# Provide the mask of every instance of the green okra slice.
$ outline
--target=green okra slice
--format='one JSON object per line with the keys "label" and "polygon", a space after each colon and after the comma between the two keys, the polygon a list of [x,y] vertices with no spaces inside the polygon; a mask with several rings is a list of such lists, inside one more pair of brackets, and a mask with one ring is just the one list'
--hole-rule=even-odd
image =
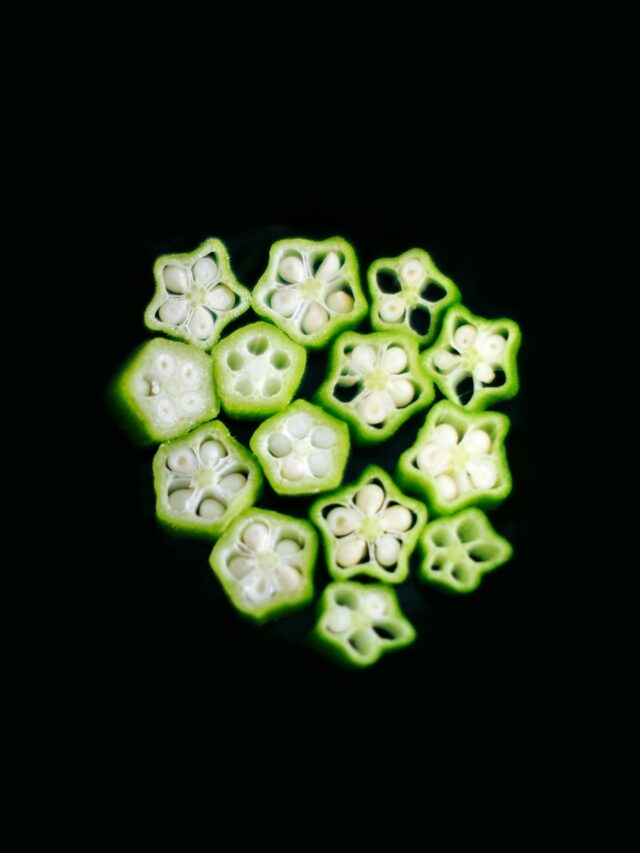
{"label": "green okra slice", "polygon": [[368,286],[372,301],[370,316],[372,328],[381,331],[389,331],[401,328],[407,331],[417,342],[420,347],[428,346],[436,336],[442,315],[447,308],[460,300],[460,293],[454,282],[440,272],[427,252],[416,247],[395,258],[381,258],[372,263],[367,273]]}
{"label": "green okra slice", "polygon": [[222,407],[229,414],[238,418],[256,419],[270,415],[283,409],[291,402],[301,382],[306,365],[306,349],[292,341],[273,324],[258,322],[239,329],[216,345],[212,352],[213,371]]}
{"label": "green okra slice", "polygon": [[311,601],[314,593],[313,580],[318,545],[317,534],[309,522],[275,512],[252,508],[237,517],[215,545],[210,556],[210,564],[235,608],[244,616],[259,624],[273,618],[303,607]]}
{"label": "green okra slice", "polygon": [[310,511],[310,518],[320,530],[324,546],[326,563],[331,576],[338,580],[351,578],[355,575],[365,575],[393,584],[401,583],[407,578],[409,571],[409,558],[417,544],[418,538],[427,518],[427,511],[422,503],[404,495],[394,484],[388,474],[378,466],[368,466],[357,481],[314,502]]}
{"label": "green okra slice", "polygon": [[263,422],[255,431],[249,445],[257,457],[272,488],[280,495],[315,494],[335,488],[341,484],[350,448],[349,432],[347,426],[318,407],[303,400],[297,400],[283,412]]}
{"label": "green okra slice", "polygon": [[156,338],[140,346],[132,355],[114,379],[109,389],[109,395],[116,417],[137,444],[151,444],[174,438],[203,422],[215,418],[220,408],[214,385],[209,356],[186,344]]}
{"label": "green okra slice", "polygon": [[431,512],[437,515],[450,514],[474,504],[488,509],[502,502],[511,491],[512,483],[503,443],[511,423],[506,415],[493,412],[471,413],[443,399],[431,409],[413,445],[400,456],[397,471],[397,480],[403,487],[425,499]]}
{"label": "green okra slice", "polygon": [[145,324],[149,329],[161,331],[168,335],[207,350],[217,341],[225,325],[250,308],[251,293],[237,281],[231,269],[227,249],[221,241],[211,238],[202,243],[194,252],[159,256],[154,265],[155,293],[145,312]]}
{"label": "green okra slice", "polygon": [[388,438],[414,413],[427,407],[435,397],[432,381],[421,366],[416,342],[404,331],[367,334],[345,333],[336,340],[331,351],[327,378],[316,393],[316,402],[350,424],[355,440],[362,444],[378,443]]}
{"label": "green okra slice", "polygon": [[455,593],[469,593],[478,588],[484,574],[508,562],[512,555],[512,545],[494,530],[483,512],[474,507],[456,514],[440,518],[427,525],[420,539],[420,546],[423,557],[418,574],[423,581]]}
{"label": "green okra slice", "polygon": [[199,536],[210,539],[217,538],[238,514],[254,504],[261,494],[263,483],[262,473],[252,454],[232,437],[227,427],[221,421],[213,421],[181,437],[162,444],[156,453],[153,465],[157,517],[161,523],[175,533]]}
{"label": "green okra slice", "polygon": [[423,354],[423,362],[427,371],[446,397],[469,411],[478,411],[486,408],[498,401],[514,397],[519,389],[519,384],[516,360],[521,338],[519,326],[514,321],[506,319],[488,320],[473,315],[463,305],[456,305],[447,312],[441,334],[430,349]]}
{"label": "green okra slice", "polygon": [[416,632],[401,610],[394,590],[383,584],[362,584],[355,582],[336,582],[326,587],[319,604],[317,623],[311,636],[311,640],[316,649],[346,667],[361,669],[376,663],[383,654],[408,646],[415,640]]}
{"label": "green okra slice", "polygon": [[367,314],[367,303],[360,284],[358,262],[352,246],[339,236],[318,242],[300,238],[277,241],[271,247],[268,267],[254,289],[252,298],[254,311],[277,325],[293,340],[310,349],[323,349],[339,332],[356,327]]}

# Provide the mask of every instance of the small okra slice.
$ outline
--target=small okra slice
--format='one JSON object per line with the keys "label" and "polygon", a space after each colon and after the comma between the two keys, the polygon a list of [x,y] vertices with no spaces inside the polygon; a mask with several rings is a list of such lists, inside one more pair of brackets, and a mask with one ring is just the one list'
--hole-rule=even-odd
{"label": "small okra slice", "polygon": [[250,446],[260,462],[267,479],[276,493],[283,495],[314,494],[336,488],[341,484],[350,448],[349,432],[347,426],[318,407],[303,400],[297,400],[283,412],[268,419],[257,428],[250,440]]}
{"label": "small okra slice", "polygon": [[203,422],[215,418],[220,408],[214,385],[209,356],[186,344],[156,338],[140,346],[130,357],[111,384],[109,394],[115,415],[136,444],[152,444],[177,437]]}
{"label": "small okra slice", "polygon": [[416,247],[395,258],[381,258],[372,263],[367,273],[368,286],[372,301],[370,317],[372,328],[381,331],[389,331],[400,328],[406,330],[417,342],[420,347],[428,346],[436,336],[442,315],[447,308],[460,300],[460,293],[454,282],[440,272],[427,252]]}
{"label": "small okra slice", "polygon": [[261,418],[282,410],[291,402],[301,382],[306,365],[306,349],[292,341],[271,323],[258,322],[239,329],[216,345],[212,352],[213,371],[222,407],[226,412],[234,417],[252,419]]}
{"label": "small okra slice", "polygon": [[431,512],[436,515],[450,514],[474,504],[488,509],[502,502],[511,491],[512,482],[504,447],[504,441],[510,426],[510,419],[502,413],[486,412],[473,414],[443,399],[431,409],[413,445],[400,456],[396,476],[401,486],[425,499]]}
{"label": "small okra slice", "polygon": [[211,539],[218,537],[233,518],[256,502],[262,490],[263,482],[262,473],[252,454],[232,437],[227,427],[221,421],[213,421],[179,438],[162,444],[156,453],[153,464],[157,517],[163,525],[178,534],[193,535]]}
{"label": "small okra slice", "polygon": [[420,547],[423,557],[418,574],[423,581],[455,593],[470,593],[478,587],[484,574],[508,562],[512,555],[512,545],[494,530],[483,512],[474,507],[456,514],[440,518],[427,525],[420,539]]}
{"label": "small okra slice", "polygon": [[359,575],[366,575],[391,584],[401,583],[407,578],[409,571],[409,558],[416,546],[428,513],[422,503],[402,494],[385,471],[375,466],[367,466],[358,481],[314,502],[309,515],[321,533],[324,546],[326,563],[331,576],[340,581]]}
{"label": "small okra slice", "polygon": [[463,305],[456,305],[447,312],[441,334],[430,349],[423,354],[423,365],[445,396],[468,411],[477,411],[487,408],[496,402],[514,397],[519,389],[519,384],[516,360],[521,338],[519,326],[514,321],[506,319],[488,320],[473,315]]}
{"label": "small okra slice", "polygon": [[334,343],[331,353],[327,378],[316,393],[316,402],[351,425],[355,442],[362,444],[374,444],[386,440],[414,413],[427,407],[435,397],[431,380],[422,367],[416,342],[404,331],[367,334],[345,333]]}
{"label": "small okra slice", "polygon": [[221,241],[211,238],[202,243],[194,252],[159,256],[154,265],[155,293],[145,312],[145,324],[148,329],[161,331],[168,335],[207,350],[217,341],[224,327],[250,307],[251,293],[237,281],[231,269],[227,249]]}
{"label": "small okra slice", "polygon": [[272,245],[267,269],[255,287],[252,298],[254,311],[277,325],[293,340],[310,349],[323,349],[339,332],[358,326],[367,313],[367,303],[360,284],[358,261],[351,245],[339,236],[318,242],[300,238],[281,240]]}
{"label": "small okra slice", "polygon": [[288,612],[302,608],[312,600],[314,592],[313,580],[318,544],[317,535],[310,522],[275,512],[253,508],[247,510],[235,519],[215,545],[210,556],[210,564],[235,608],[244,616],[259,624]]}
{"label": "small okra slice", "polygon": [[350,668],[362,669],[376,663],[383,654],[408,646],[415,640],[416,632],[401,610],[394,590],[383,584],[362,584],[355,582],[337,582],[327,586],[319,603],[317,623],[311,635],[311,640],[316,649],[340,664]]}

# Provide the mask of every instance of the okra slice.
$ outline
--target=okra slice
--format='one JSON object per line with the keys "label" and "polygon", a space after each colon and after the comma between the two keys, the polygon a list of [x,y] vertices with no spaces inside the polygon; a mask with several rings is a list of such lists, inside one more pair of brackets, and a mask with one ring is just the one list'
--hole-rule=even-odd
{"label": "okra slice", "polygon": [[388,438],[416,411],[426,408],[434,398],[433,384],[420,363],[417,344],[405,331],[367,334],[345,333],[333,344],[329,364],[328,377],[316,393],[316,401],[352,426],[354,438],[360,444],[378,443]]}
{"label": "okra slice", "polygon": [[509,417],[501,413],[487,412],[472,414],[443,399],[431,409],[413,445],[400,456],[397,471],[397,480],[403,487],[425,499],[430,510],[437,515],[451,514],[474,503],[486,509],[503,501],[511,491],[512,483],[503,443],[510,425]]}
{"label": "okra slice", "polygon": [[213,371],[222,407],[229,414],[238,418],[254,419],[270,415],[283,409],[291,402],[302,379],[306,365],[306,349],[292,341],[272,324],[258,322],[239,329],[216,345],[212,352]]}
{"label": "okra slice", "polygon": [[171,439],[216,416],[219,410],[219,402],[215,391],[209,355],[185,344],[156,338],[142,345],[135,351],[110,386],[110,397],[116,416],[137,444],[151,444]]}
{"label": "okra slice", "polygon": [[335,488],[341,484],[350,448],[349,432],[347,426],[318,407],[303,400],[297,400],[283,412],[267,420],[256,429],[250,441],[250,446],[260,462],[266,476],[274,491],[282,495],[315,494]]}
{"label": "okra slice", "polygon": [[313,599],[313,578],[318,544],[316,531],[309,522],[275,512],[253,508],[242,513],[231,525],[215,545],[210,556],[210,564],[232,603],[241,614],[259,624],[288,612],[301,608]]}
{"label": "okra slice", "polygon": [[420,347],[428,346],[436,336],[441,318],[448,307],[460,299],[460,293],[454,282],[440,272],[427,252],[416,247],[395,258],[382,258],[373,262],[369,268],[367,277],[369,290],[372,300],[370,317],[372,327],[377,330],[386,331],[404,328],[417,342]]}
{"label": "okra slice", "polygon": [[482,511],[471,508],[454,515],[440,518],[427,525],[420,539],[420,546],[423,558],[418,574],[423,581],[455,593],[470,593],[478,587],[484,574],[508,562],[512,555],[512,545],[495,531]]}
{"label": "okra slice", "polygon": [[217,539],[233,518],[256,502],[262,490],[263,482],[262,472],[250,452],[232,437],[227,427],[221,421],[213,421],[175,440],[162,444],[156,453],[153,464],[156,499],[156,513],[159,521],[173,532]]}
{"label": "okra slice", "polygon": [[408,646],[415,640],[416,632],[401,610],[394,590],[383,584],[371,584],[365,585],[355,582],[331,583],[324,591],[318,609],[318,620],[311,637],[312,643],[317,649],[344,666],[360,669],[376,663],[383,654]]}
{"label": "okra slice", "polygon": [[339,332],[356,327],[367,313],[367,303],[360,284],[358,262],[352,246],[339,236],[318,242],[300,238],[277,241],[271,247],[268,267],[253,291],[253,309],[260,315],[274,322],[293,340],[310,349],[323,349]]}
{"label": "okra slice", "polygon": [[145,324],[149,329],[161,331],[168,335],[207,350],[217,341],[225,325],[250,308],[251,293],[237,281],[230,267],[229,256],[223,243],[216,239],[207,239],[194,252],[160,256],[154,263],[155,293],[145,312]]}
{"label": "okra slice", "polygon": [[521,332],[516,322],[506,319],[488,320],[473,315],[461,304],[450,309],[446,314],[442,331],[432,348],[423,354],[423,362],[426,369],[445,396],[469,411],[478,411],[486,408],[498,401],[514,397],[519,389],[519,384],[516,359],[521,340]]}
{"label": "okra slice", "polygon": [[409,571],[409,558],[417,544],[419,535],[426,522],[427,513],[423,503],[403,495],[385,471],[375,466],[367,466],[358,481],[314,502],[310,511],[310,517],[320,531],[323,540],[326,564],[332,577],[338,580],[351,578],[355,575],[365,575],[393,584],[401,583],[407,578]]}

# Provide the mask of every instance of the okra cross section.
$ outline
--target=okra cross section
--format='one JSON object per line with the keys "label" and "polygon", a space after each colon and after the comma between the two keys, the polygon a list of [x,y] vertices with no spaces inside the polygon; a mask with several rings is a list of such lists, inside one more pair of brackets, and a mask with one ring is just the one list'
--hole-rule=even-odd
{"label": "okra cross section", "polygon": [[207,350],[217,341],[223,328],[250,307],[251,293],[237,281],[231,269],[227,250],[223,243],[216,239],[208,239],[192,253],[165,255],[158,258],[154,265],[155,293],[145,312],[145,323],[148,329],[161,331],[168,335]]}
{"label": "okra cross section", "polygon": [[320,242],[299,238],[283,240],[275,243],[271,248],[268,267],[253,291],[253,306],[256,313],[274,322],[293,340],[310,349],[322,349],[340,332],[357,326],[367,313],[367,302],[360,286],[358,262],[353,247],[339,236]]}
{"label": "okra cross section", "polygon": [[318,544],[316,531],[309,522],[278,513],[254,508],[244,512],[234,521],[215,545],[210,557],[210,564],[232,603],[241,614],[259,624],[280,615],[305,606],[313,597],[313,578]]}
{"label": "okra cross section", "polygon": [[253,456],[231,436],[226,426],[219,421],[213,421],[179,438],[161,445],[156,453],[153,464],[157,517],[164,526],[177,533],[200,536],[211,539],[219,536],[235,516],[255,503],[261,493],[263,482],[262,473]]}
{"label": "okra cross section", "polygon": [[259,322],[241,328],[220,342],[212,351],[213,370],[222,407],[229,414],[238,418],[254,419],[270,415],[283,409],[292,401],[303,376],[306,364],[306,349],[292,341],[282,332],[271,324]]}
{"label": "okra cross section", "polygon": [[318,407],[303,400],[297,400],[283,412],[267,420],[258,427],[250,441],[250,446],[260,462],[266,476],[274,491],[281,495],[314,494],[336,488],[342,481],[350,447],[349,434],[347,426]]}
{"label": "okra cross section", "polygon": [[484,574],[508,562],[512,555],[512,547],[508,541],[496,533],[483,512],[473,507],[457,514],[440,518],[427,525],[420,539],[420,547],[423,557],[418,576],[426,582],[455,593],[470,593],[478,587]]}
{"label": "okra cross section", "polygon": [[375,466],[368,466],[358,481],[314,502],[310,511],[310,517],[320,531],[324,542],[326,564],[331,575],[336,579],[347,579],[357,575],[365,575],[394,584],[403,582],[409,574],[409,558],[417,544],[419,535],[426,521],[427,513],[423,504],[402,494],[385,471]]}

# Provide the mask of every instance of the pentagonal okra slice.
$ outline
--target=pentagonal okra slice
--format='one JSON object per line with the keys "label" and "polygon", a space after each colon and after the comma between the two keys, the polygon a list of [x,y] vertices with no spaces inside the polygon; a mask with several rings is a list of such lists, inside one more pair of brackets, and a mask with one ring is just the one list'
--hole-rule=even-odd
{"label": "pentagonal okra slice", "polygon": [[318,609],[318,620],[311,637],[312,643],[317,649],[344,666],[360,669],[374,664],[383,654],[408,646],[414,641],[416,634],[412,625],[403,615],[393,589],[383,584],[371,584],[365,585],[355,582],[331,583],[324,591]]}
{"label": "pentagonal okra slice", "polygon": [[400,328],[405,330],[416,340],[420,347],[428,346],[435,337],[445,310],[460,299],[460,294],[454,282],[440,272],[427,252],[416,247],[395,258],[384,258],[374,261],[369,268],[367,278],[372,302],[370,315],[372,327],[377,330],[388,331]]}
{"label": "pentagonal okra slice", "polygon": [[297,400],[283,412],[270,418],[259,426],[250,440],[250,447],[259,459],[265,474],[274,491],[281,495],[314,494],[336,488],[342,481],[350,447],[349,434],[347,426],[318,407],[303,400]]}
{"label": "pentagonal okra slice", "polygon": [[406,332],[398,332],[366,334],[344,333],[333,345],[329,364],[328,377],[319,389],[316,396],[317,402],[352,426],[354,439],[361,444],[378,443],[388,438],[416,411],[426,408],[434,398],[433,384],[420,363],[417,345]]}
{"label": "pentagonal okra slice", "polygon": [[291,402],[298,388],[306,367],[306,350],[292,341],[272,324],[259,322],[241,328],[221,341],[212,351],[213,370],[222,407],[229,414],[235,417],[252,419],[267,416],[282,410]]}
{"label": "pentagonal okra slice", "polygon": [[472,315],[464,306],[457,305],[447,312],[441,334],[430,349],[423,354],[423,363],[427,371],[446,397],[469,411],[478,411],[486,408],[498,401],[511,398],[517,394],[519,387],[516,359],[522,336],[518,326],[512,319],[488,320]]}
{"label": "pentagonal okra slice", "polygon": [[367,313],[367,303],[360,285],[358,262],[353,247],[339,236],[319,242],[299,238],[283,240],[275,243],[271,248],[268,267],[253,291],[253,309],[260,315],[269,319],[280,327],[293,340],[310,349],[322,349],[340,332],[357,326]]}
{"label": "pentagonal okra slice", "polygon": [[215,391],[210,359],[205,353],[185,344],[157,338],[144,344],[135,351],[115,378],[110,388],[110,396],[115,415],[137,444],[148,444],[171,439],[216,416],[219,410],[218,398]]}
{"label": "pentagonal okra slice", "polygon": [[420,539],[420,546],[423,557],[418,576],[425,582],[455,593],[468,593],[474,591],[480,583],[484,574],[491,571],[509,561],[512,555],[512,545],[494,530],[483,512],[474,507],[456,514],[440,518],[427,525]]}
{"label": "pentagonal okra slice", "polygon": [[503,443],[511,423],[506,415],[493,412],[472,414],[444,400],[431,409],[413,445],[400,456],[397,472],[397,480],[403,487],[425,499],[432,513],[442,515],[453,513],[474,503],[486,509],[503,501],[511,491],[512,483]]}
{"label": "pentagonal okra slice", "polygon": [[255,503],[261,493],[263,482],[262,473],[252,454],[231,436],[226,426],[219,421],[213,421],[179,438],[161,445],[155,456],[153,466],[156,497],[156,514],[162,524],[175,533],[200,536],[211,539],[218,537],[234,517]]}
{"label": "pentagonal okra slice", "polygon": [[313,599],[313,578],[318,544],[316,531],[309,522],[274,512],[253,508],[242,513],[231,525],[215,545],[210,557],[210,564],[232,603],[240,613],[258,624],[304,606]]}
{"label": "pentagonal okra slice", "polygon": [[166,334],[207,350],[217,341],[225,325],[250,308],[251,293],[237,281],[230,267],[229,256],[223,243],[216,239],[208,239],[193,252],[161,256],[154,264],[155,293],[145,312],[145,324],[149,329],[162,331]]}
{"label": "pentagonal okra slice", "polygon": [[385,471],[375,466],[368,466],[358,481],[316,501],[311,508],[310,517],[319,529],[323,539],[326,563],[331,576],[339,580],[361,574],[394,584],[403,582],[408,577],[410,556],[417,544],[419,535],[426,521],[427,513],[423,504],[402,494]]}

